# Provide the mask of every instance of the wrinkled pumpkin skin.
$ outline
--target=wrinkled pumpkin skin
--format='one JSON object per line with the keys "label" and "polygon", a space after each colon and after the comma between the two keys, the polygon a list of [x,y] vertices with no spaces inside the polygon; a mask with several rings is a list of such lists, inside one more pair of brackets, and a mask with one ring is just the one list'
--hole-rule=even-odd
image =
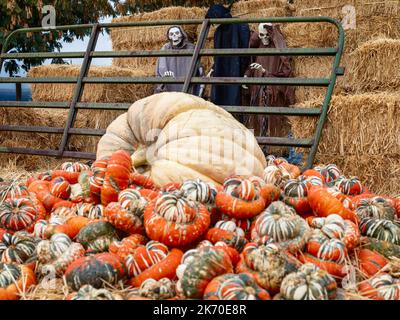
{"label": "wrinkled pumpkin skin", "polygon": [[239,274],[225,274],[215,278],[209,283],[205,291],[203,299],[208,300],[270,300],[271,298],[268,292],[260,287],[258,285],[254,279],[251,275],[244,273]]}
{"label": "wrinkled pumpkin skin", "polygon": [[226,177],[238,174],[255,175],[262,178],[263,170],[266,165],[266,160],[253,134],[241,124],[229,113],[217,106],[198,97],[189,94],[174,92],[168,92],[153,95],[135,102],[129,109],[127,113],[123,114],[111,123],[106,132],[99,142],[97,149],[97,159],[102,159],[121,149],[131,153],[134,167],[150,165],[149,176],[156,186],[160,187],[172,182],[182,182],[188,179],[199,179],[209,182],[214,182],[218,185],[222,184]]}
{"label": "wrinkled pumpkin skin", "polygon": [[210,224],[210,215],[206,207],[202,204],[191,201],[183,197],[181,193],[165,193],[161,196],[153,200],[148,204],[144,214],[144,222],[147,235],[150,239],[161,242],[168,246],[175,247],[181,247],[190,244],[204,234]]}
{"label": "wrinkled pumpkin skin", "polygon": [[112,224],[108,222],[102,221],[97,221],[89,224],[82,228],[76,238],[77,242],[81,243],[87,250],[91,250],[99,252],[107,251],[109,246],[113,241],[118,240],[118,236],[116,231]]}
{"label": "wrinkled pumpkin skin", "polygon": [[67,282],[74,290],[78,290],[82,285],[88,284],[96,288],[100,288],[104,286],[104,281],[111,284],[115,284],[126,276],[126,267],[117,255],[110,253],[101,253],[79,258],[72,263],[71,263],[65,272]]}
{"label": "wrinkled pumpkin skin", "polygon": [[202,247],[196,255],[194,260],[188,264],[184,272],[182,279],[180,279],[180,287],[184,296],[187,298],[196,299],[201,299],[208,283],[217,276],[226,273],[232,273],[233,271],[231,260],[228,255],[224,250],[213,247]]}

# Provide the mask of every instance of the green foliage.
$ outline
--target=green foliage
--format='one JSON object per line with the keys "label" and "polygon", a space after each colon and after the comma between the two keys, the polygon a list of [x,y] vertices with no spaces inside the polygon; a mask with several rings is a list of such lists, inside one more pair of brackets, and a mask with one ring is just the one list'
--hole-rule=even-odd
{"label": "green foliage", "polygon": [[[116,16],[118,13],[112,4],[107,0],[94,0],[90,1],[70,0],[59,1],[55,0],[0,0],[0,49],[2,48],[6,37],[14,30],[22,28],[41,27],[43,18],[49,13],[47,12],[42,13],[43,6],[48,5],[54,6],[56,13],[56,25],[65,25],[88,24],[98,22],[99,19],[106,16]],[[5,51],[15,50],[15,52],[46,52],[59,51],[62,47],[61,41],[71,42],[76,38],[81,39],[90,34],[91,29],[81,29],[73,30],[58,31],[50,30],[46,32],[22,33],[12,38]],[[43,63],[44,59],[23,59],[21,68],[27,71],[33,66]],[[115,0],[114,3],[119,1]]]}
{"label": "green foliage", "polygon": [[[208,6],[217,3],[228,4],[236,0],[207,0],[203,1],[191,0],[101,0],[93,0],[89,1],[83,0],[0,0],[0,50],[3,49],[4,42],[6,38],[12,31],[23,28],[41,27],[43,18],[49,13],[41,11],[45,5],[51,5],[55,8],[56,16],[56,25],[66,25],[89,24],[98,22],[100,18],[108,16],[126,15],[140,12],[157,10],[163,7],[172,6]],[[60,31],[51,30],[44,32],[22,33],[12,37],[13,38],[4,50],[9,53],[11,49],[15,52],[47,52],[60,51],[63,41],[69,43],[76,39],[81,39],[90,34],[91,30],[90,29],[72,29]],[[23,59],[21,68],[27,72],[32,66],[43,64],[44,59]],[[11,76],[20,70],[16,61],[11,62],[5,61],[9,64],[8,70]]]}

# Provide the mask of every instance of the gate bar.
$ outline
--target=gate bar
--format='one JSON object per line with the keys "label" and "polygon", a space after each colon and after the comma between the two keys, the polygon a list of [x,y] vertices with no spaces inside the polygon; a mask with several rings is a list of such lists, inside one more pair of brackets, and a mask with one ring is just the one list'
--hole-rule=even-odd
{"label": "gate bar", "polygon": [[79,76],[76,85],[73,97],[71,102],[68,116],[63,135],[60,143],[58,151],[60,156],[62,156],[68,143],[69,137],[69,131],[73,125],[75,120],[76,112],[76,103],[80,100],[83,93],[84,85],[83,78],[87,76],[90,66],[92,58],[90,57],[90,53],[95,49],[98,37],[99,25],[94,23],[92,31],[85,54],[84,60],[83,60]]}
{"label": "gate bar", "polygon": [[191,82],[191,80],[196,74],[198,69],[199,61],[199,53],[200,51],[203,47],[208,34],[209,28],[209,20],[205,19],[202,24],[201,29],[200,35],[195,47],[190,65],[189,70],[182,89],[182,92],[189,93],[190,86]]}
{"label": "gate bar", "polygon": [[[292,56],[306,56],[310,55],[321,56],[335,56],[338,48],[267,48],[263,49],[253,48],[245,49],[237,48],[235,49],[202,49],[198,52],[200,56],[251,56],[255,55],[264,56],[275,56],[279,55]],[[127,57],[150,57],[173,56],[193,56],[194,51],[191,49],[184,49],[180,50],[160,50],[138,51],[99,51],[90,53],[91,58]],[[84,52],[36,52],[32,53],[6,53],[2,55],[2,59],[44,58],[84,58],[85,54]]]}

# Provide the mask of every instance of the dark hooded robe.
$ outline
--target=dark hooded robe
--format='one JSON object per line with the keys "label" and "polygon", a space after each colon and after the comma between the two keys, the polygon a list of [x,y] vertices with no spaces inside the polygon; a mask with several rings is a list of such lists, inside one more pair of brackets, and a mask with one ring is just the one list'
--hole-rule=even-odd
{"label": "dark hooded robe", "polygon": [[[186,78],[190,68],[192,57],[190,56],[170,56],[166,57],[158,57],[156,65],[156,76],[163,77],[166,71],[170,71],[174,72],[174,77],[182,77]],[[175,50],[194,49],[195,45],[189,42],[188,37],[185,31],[179,26],[171,26],[167,31],[166,37],[168,40],[168,33],[170,29],[174,27],[179,28],[183,36],[182,42],[179,46],[175,47],[169,42],[164,45],[160,50]],[[174,91],[179,92],[183,90],[183,84],[161,84],[156,86],[155,93],[164,92],[170,92]],[[198,95],[199,86],[194,86],[194,94]]]}
{"label": "dark hooded robe", "polygon": [[[225,25],[225,24],[217,27],[214,36],[214,49],[235,48],[248,48],[250,36],[249,24],[233,24]],[[249,58],[247,57],[231,56],[233,57],[214,56],[213,77],[243,77],[249,62]],[[218,105],[241,105],[241,85],[213,85],[211,92],[211,101]],[[214,5],[209,8],[205,18],[232,18],[232,16],[229,9],[221,5]]]}
{"label": "dark hooded robe", "polygon": [[[250,85],[248,92],[250,96],[250,106],[286,107],[294,103],[294,86],[272,85]],[[289,134],[289,125],[286,116],[278,116],[252,115],[246,117],[245,123],[248,128],[253,129],[256,136],[285,137]],[[286,56],[257,56],[251,58],[251,63],[259,63],[266,71],[264,74],[262,70],[248,68],[245,75],[249,77],[292,77],[292,71],[291,58]],[[270,43],[266,47],[262,42],[259,36],[258,32],[252,32],[249,47],[252,48],[286,48],[286,43],[283,34],[278,26],[273,25],[269,31]]]}

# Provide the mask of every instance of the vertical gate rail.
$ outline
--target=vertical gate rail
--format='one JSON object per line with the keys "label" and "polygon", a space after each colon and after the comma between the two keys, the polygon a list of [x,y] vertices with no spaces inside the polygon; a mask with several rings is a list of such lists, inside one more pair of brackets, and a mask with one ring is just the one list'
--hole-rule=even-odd
{"label": "vertical gate rail", "polygon": [[[306,139],[292,139],[280,137],[256,137],[260,144],[279,146],[290,146],[306,148],[311,148],[304,168],[312,167],[318,147],[337,76],[344,75],[344,70],[340,65],[344,44],[344,32],[342,26],[337,20],[327,17],[276,17],[272,18],[249,18],[178,20],[151,21],[116,23],[105,23],[63,26],[59,26],[55,30],[82,29],[92,28],[91,35],[85,52],[51,52],[7,53],[7,49],[12,37],[20,33],[49,31],[45,28],[25,28],[16,30],[9,34],[3,45],[0,57],[0,72],[5,59],[40,58],[83,58],[79,76],[75,77],[12,78],[0,77],[0,83],[63,83],[76,84],[72,99],[68,102],[0,101],[0,107],[13,108],[60,108],[69,110],[64,128],[36,126],[8,125],[0,125],[0,131],[7,131],[41,133],[58,134],[62,135],[58,150],[24,148],[0,146],[0,153],[15,153],[72,158],[95,159],[95,153],[72,151],[68,150],[69,136],[74,135],[101,136],[106,132],[101,129],[77,128],[73,127],[77,113],[80,109],[93,110],[127,110],[131,103],[95,103],[81,102],[84,87],[86,83],[162,84],[160,83],[183,84],[182,92],[190,92],[191,86],[195,84],[236,84],[306,86],[327,87],[327,92],[320,108],[276,107],[229,106],[220,106],[232,113],[296,116],[310,116],[319,117],[314,137]],[[338,31],[338,43],[336,47],[329,48],[269,48],[257,49],[253,48],[241,49],[204,49],[210,26],[214,24],[257,23],[261,22],[280,23],[298,23],[302,22],[319,23],[329,23],[335,25]],[[271,77],[263,78],[219,77],[209,78],[195,76],[202,56],[270,56],[330,56],[334,57],[330,78],[275,78]],[[201,25],[202,27],[195,48],[188,50],[162,50],[102,51],[95,51],[99,31],[103,28],[109,28],[184,25]],[[192,57],[188,74],[184,77],[171,78],[155,77],[88,77],[91,62],[93,58],[148,57],[161,57],[165,56],[183,56]]]}
{"label": "vertical gate rail", "polygon": [[69,109],[67,120],[62,137],[59,148],[59,156],[61,157],[68,143],[69,139],[69,132],[75,121],[76,115],[76,105],[81,98],[83,93],[84,88],[84,84],[82,81],[84,77],[87,77],[90,67],[92,59],[91,54],[95,49],[99,33],[99,24],[93,25],[91,34],[85,54],[78,79]]}

